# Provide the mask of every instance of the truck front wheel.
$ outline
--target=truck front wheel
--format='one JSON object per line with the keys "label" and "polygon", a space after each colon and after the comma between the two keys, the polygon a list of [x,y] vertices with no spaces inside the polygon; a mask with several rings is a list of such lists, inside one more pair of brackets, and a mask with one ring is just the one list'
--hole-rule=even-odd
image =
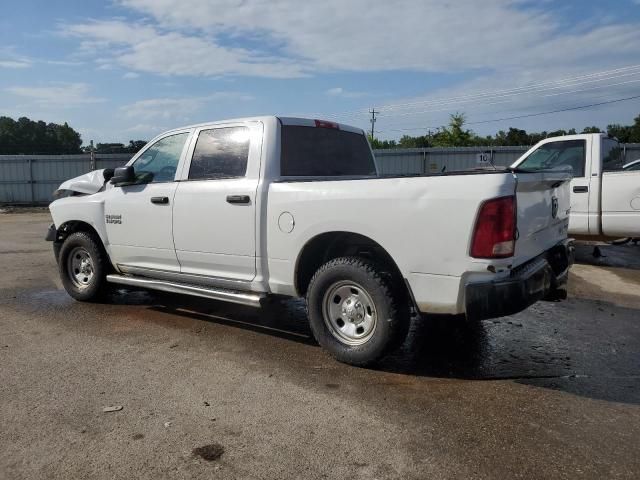
{"label": "truck front wheel", "polygon": [[91,234],[84,232],[77,232],[68,236],[61,245],[58,261],[59,270],[64,289],[76,300],[88,302],[98,300],[106,289],[106,278],[108,260],[100,242]]}
{"label": "truck front wheel", "polygon": [[307,308],[311,329],[318,343],[332,354],[338,361],[360,366],[368,365],[378,360],[403,341],[407,333],[409,322],[409,306],[403,294],[392,284],[390,275],[385,275],[382,270],[373,263],[357,257],[342,257],[331,260],[320,267],[311,280],[307,293]]}

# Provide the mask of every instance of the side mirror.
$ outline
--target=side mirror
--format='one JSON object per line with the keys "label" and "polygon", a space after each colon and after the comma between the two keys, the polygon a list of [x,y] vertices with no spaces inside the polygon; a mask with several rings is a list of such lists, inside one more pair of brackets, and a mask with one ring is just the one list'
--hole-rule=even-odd
{"label": "side mirror", "polygon": [[126,184],[135,182],[135,175],[133,166],[125,166],[116,168],[110,182],[115,185],[122,184]]}
{"label": "side mirror", "polygon": [[104,169],[103,172],[103,177],[106,183],[107,182],[109,181],[113,178],[114,174],[114,169],[110,168],[108,169]]}

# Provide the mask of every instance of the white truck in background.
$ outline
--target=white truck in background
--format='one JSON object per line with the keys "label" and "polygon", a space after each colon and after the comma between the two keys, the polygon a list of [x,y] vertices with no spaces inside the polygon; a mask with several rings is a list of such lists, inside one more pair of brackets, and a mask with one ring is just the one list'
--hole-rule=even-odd
{"label": "white truck in background", "polygon": [[571,189],[571,210],[569,224],[569,233],[571,237],[583,240],[612,240],[624,237],[640,237],[640,171],[625,163],[622,149],[617,140],[602,133],[571,135],[544,139],[534,146],[510,166],[524,171],[554,170],[567,170],[572,172]]}
{"label": "white truck in background", "polygon": [[104,293],[108,283],[173,292],[254,306],[270,295],[306,298],[309,322],[316,340],[339,360],[361,366],[375,361],[405,340],[412,308],[417,313],[464,314],[479,319],[514,314],[540,299],[566,281],[573,254],[567,240],[570,173],[556,171],[527,173],[514,169],[387,177],[379,177],[370,147],[362,129],[326,121],[269,116],[208,123],[171,130],[153,139],[122,168],[89,173],[62,184],[49,208],[54,221],[46,237],[53,243],[62,283],[70,295],[81,301],[94,301]]}

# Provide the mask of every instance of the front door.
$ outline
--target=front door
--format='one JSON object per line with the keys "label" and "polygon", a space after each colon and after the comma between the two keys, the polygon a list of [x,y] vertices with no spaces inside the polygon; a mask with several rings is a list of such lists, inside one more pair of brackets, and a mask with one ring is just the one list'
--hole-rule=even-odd
{"label": "front door", "polygon": [[187,161],[175,195],[173,225],[175,248],[182,273],[211,279],[247,282],[252,280],[256,273],[256,193],[258,184],[262,135],[262,124],[233,124],[203,128],[196,132],[197,137],[192,144],[191,160]]}
{"label": "front door", "polygon": [[110,188],[106,194],[105,207],[105,219],[112,260],[125,271],[132,267],[179,272],[179,265],[173,244],[172,227],[172,210],[177,184],[175,179],[187,142],[190,132],[186,131],[164,136],[143,150],[132,164],[136,175],[136,184]]}

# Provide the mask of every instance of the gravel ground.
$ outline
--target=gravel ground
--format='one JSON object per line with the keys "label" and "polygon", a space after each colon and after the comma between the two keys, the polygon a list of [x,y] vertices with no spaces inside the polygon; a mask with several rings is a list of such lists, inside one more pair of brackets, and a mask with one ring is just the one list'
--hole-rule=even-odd
{"label": "gravel ground", "polygon": [[[0,464],[0,479],[76,478],[351,478],[355,479],[502,478],[640,478],[640,246],[602,247],[602,257],[592,257],[591,246],[580,247],[571,277],[568,300],[556,303],[542,302],[517,315],[470,326],[450,317],[417,320],[401,350],[374,369],[359,369],[334,362],[312,341],[300,301],[277,302],[262,310],[160,294],[119,290],[103,304],[75,303],[61,288],[49,243],[42,241],[50,220],[46,213],[0,214]],[[104,407],[123,407],[107,413]]]}

